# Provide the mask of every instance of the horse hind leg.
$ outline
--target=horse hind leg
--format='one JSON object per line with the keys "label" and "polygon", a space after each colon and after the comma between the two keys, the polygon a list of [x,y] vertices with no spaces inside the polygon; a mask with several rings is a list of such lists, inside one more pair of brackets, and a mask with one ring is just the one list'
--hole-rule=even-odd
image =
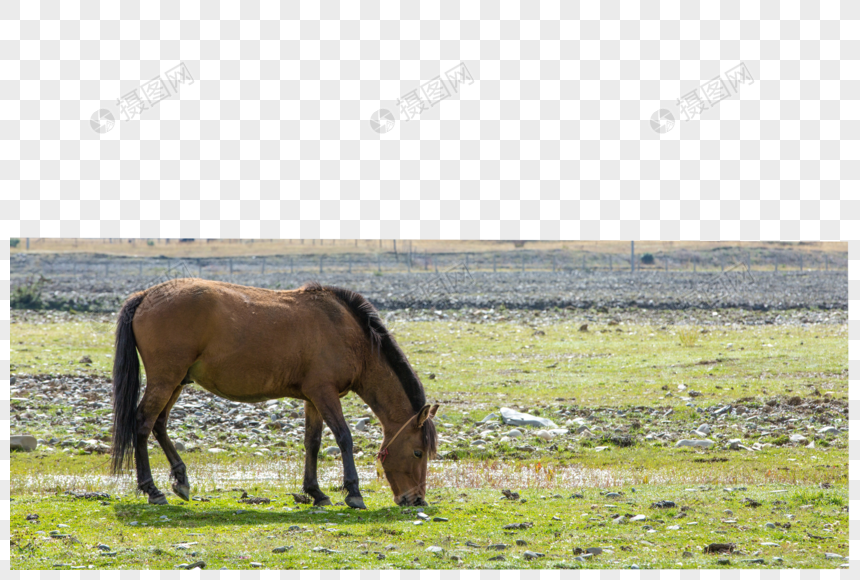
{"label": "horse hind leg", "polygon": [[135,454],[138,489],[148,495],[148,502],[152,504],[163,505],[168,503],[166,497],[154,484],[150,464],[147,444],[149,437],[152,432],[159,417],[171,401],[177,390],[178,378],[170,380],[162,380],[153,374],[148,377],[147,386],[136,412],[136,433]]}
{"label": "horse hind leg", "polygon": [[185,501],[189,501],[190,497],[190,486],[187,478],[186,467],[174,445],[168,436],[166,427],[170,412],[172,408],[182,391],[183,385],[188,383],[183,382],[174,392],[166,407],[162,411],[155,422],[153,429],[153,433],[166,456],[171,467],[171,473],[174,479],[172,485],[172,489],[175,494]]}

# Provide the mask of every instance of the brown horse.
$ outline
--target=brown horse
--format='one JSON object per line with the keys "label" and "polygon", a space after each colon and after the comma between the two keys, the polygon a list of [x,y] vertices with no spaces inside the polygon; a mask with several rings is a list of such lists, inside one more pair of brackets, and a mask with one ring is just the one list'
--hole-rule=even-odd
{"label": "brown horse", "polygon": [[[364,400],[381,422],[384,435],[379,455],[386,476],[398,505],[425,505],[427,460],[436,453],[437,438],[433,419],[439,406],[427,404],[422,383],[372,305],[362,296],[349,290],[312,283],[295,290],[276,291],[192,278],[169,281],[130,296],[118,316],[113,374],[114,392],[114,421],[112,465],[115,474],[136,460],[138,488],[147,494],[149,503],[164,504],[168,501],[153,483],[146,440],[152,431],[170,463],[174,492],[187,502],[190,491],[185,466],[166,432],[168,417],[185,384],[194,382],[216,395],[235,401],[256,402],[285,397],[305,400],[305,464],[303,490],[313,498],[315,506],[332,504],[317,482],[317,462],[324,422],[330,427],[342,455],[347,506],[365,509],[354,460],[352,439],[339,399],[351,390]],[[147,385],[139,404],[140,374],[138,351],[146,371]]]}

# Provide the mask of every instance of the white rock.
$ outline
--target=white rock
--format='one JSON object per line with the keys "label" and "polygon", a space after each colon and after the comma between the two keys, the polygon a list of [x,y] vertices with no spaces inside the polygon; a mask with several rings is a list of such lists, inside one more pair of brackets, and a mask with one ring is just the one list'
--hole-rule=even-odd
{"label": "white rock", "polygon": [[523,436],[523,432],[517,429],[514,429],[504,434],[506,436],[512,438],[519,438]]}
{"label": "white rock", "polygon": [[38,444],[36,438],[31,435],[14,435],[10,437],[10,450],[27,451],[32,451],[36,449]]}
{"label": "white rock", "polygon": [[331,456],[335,456],[340,455],[341,452],[339,448],[337,447],[332,446],[325,449],[324,453]]}
{"label": "white rock", "polygon": [[707,424],[703,424],[699,426],[698,431],[703,433],[708,434],[711,432],[711,427]]}
{"label": "white rock", "polygon": [[549,431],[545,430],[540,430],[535,433],[536,434],[534,435],[538,437],[548,441],[552,439],[554,437],[553,436]]}
{"label": "white rock", "polygon": [[831,434],[836,435],[840,433],[840,430],[832,426],[828,426],[818,430],[818,433],[823,434]]}
{"label": "white rock", "polygon": [[732,450],[736,450],[740,449],[741,445],[741,439],[732,439],[728,441],[728,443],[727,447]]}
{"label": "white rock", "polygon": [[219,453],[224,452],[224,450],[220,448],[214,447],[213,448],[209,448],[207,451],[211,453]]}
{"label": "white rock", "polygon": [[707,439],[699,440],[688,440],[684,439],[686,440],[681,440],[676,443],[675,447],[691,447],[708,448],[714,445],[713,441]]}
{"label": "white rock", "polygon": [[797,443],[799,442],[803,442],[807,440],[803,435],[797,434],[792,434],[790,437],[790,441],[793,442]]}
{"label": "white rock", "polygon": [[425,551],[433,553],[439,553],[443,551],[443,548],[438,546],[429,546]]}
{"label": "white rock", "polygon": [[511,425],[522,426],[526,425],[531,426],[553,428],[559,427],[551,420],[515,411],[509,408],[501,408],[500,411],[503,422]]}
{"label": "white rock", "polygon": [[631,518],[630,521],[633,522],[643,521],[643,520],[647,519],[647,516],[640,514]]}

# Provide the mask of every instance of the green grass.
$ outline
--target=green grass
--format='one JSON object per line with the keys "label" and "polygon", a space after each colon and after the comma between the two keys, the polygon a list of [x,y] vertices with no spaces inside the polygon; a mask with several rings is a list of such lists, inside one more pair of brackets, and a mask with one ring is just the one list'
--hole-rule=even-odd
{"label": "green grass", "polygon": [[[170,506],[151,506],[134,493],[132,479],[109,477],[107,456],[83,450],[41,447],[35,452],[11,454],[11,568],[168,568],[202,559],[209,568],[250,568],[253,561],[267,568],[561,568],[572,567],[709,568],[729,557],[729,567],[836,567],[845,560],[824,560],[825,551],[847,555],[848,521],[847,443],[845,435],[817,440],[814,450],[791,443],[783,432],[761,437],[729,422],[718,430],[730,437],[774,445],[756,452],[725,450],[723,441],[710,450],[681,449],[647,436],[668,429],[681,434],[714,419],[695,408],[727,403],[762,409],[767,402],[798,396],[823,402],[847,398],[847,326],[756,326],[662,327],[589,321],[589,332],[578,332],[583,320],[567,313],[557,322],[475,324],[452,319],[390,324],[425,385],[431,401],[441,402],[439,426],[443,452],[456,452],[458,460],[431,461],[427,513],[451,520],[415,526],[416,513],[393,506],[389,489],[375,478],[372,456],[378,444],[355,432],[354,438],[365,455],[357,460],[369,510],[359,513],[337,506],[316,514],[306,507],[296,508],[289,492],[299,492],[304,447],[268,430],[217,443],[226,453],[211,455],[201,446],[184,454],[194,495],[211,497],[211,502],[183,502],[169,495]],[[29,375],[90,375],[107,381],[111,366],[113,325],[86,314],[61,323],[12,324],[12,374]],[[556,411],[571,408],[584,418],[595,412],[594,437],[564,437],[547,445],[531,435],[507,444],[493,440],[482,450],[454,437],[459,431],[478,432],[474,422],[503,406],[515,405],[563,423]],[[77,428],[67,429],[71,409],[65,402],[39,399],[20,388],[13,392],[12,425],[23,408],[48,417],[27,427],[38,437],[78,440],[106,438],[106,429],[89,421],[108,412],[78,410]],[[150,451],[156,484],[169,490],[166,461],[156,445]],[[702,548],[710,542],[735,542],[742,555],[704,555]],[[106,505],[65,495],[66,490],[107,491],[112,497]],[[195,429],[176,421],[169,426],[172,436],[193,447]],[[273,500],[266,506],[240,505],[235,487]],[[574,549],[598,546],[612,549],[583,563],[575,560]],[[341,461],[323,455],[319,467],[338,481]],[[501,487],[514,487],[528,502],[499,501]],[[809,414],[799,416],[798,430],[809,434],[821,421]],[[352,395],[343,399],[347,416],[362,412],[364,404]],[[643,522],[613,524],[614,514],[647,515]],[[677,502],[678,509],[652,510],[650,504],[663,498]],[[509,534],[502,525],[530,521],[535,527]],[[617,427],[634,440],[623,448],[612,441]],[[500,553],[485,549],[491,542],[511,545]],[[524,560],[525,550],[547,554],[538,560]],[[757,509],[744,506],[746,496],[762,503]],[[340,551],[329,555],[313,551],[317,546]],[[430,545],[444,548],[440,556],[425,551]],[[95,547],[100,542],[110,546],[109,557]],[[52,529],[73,537],[50,539]],[[608,491],[624,493],[619,499],[603,498]],[[278,546],[294,546],[283,554],[271,553]],[[198,542],[184,550],[174,548],[181,542]],[[25,520],[33,512],[40,516],[36,524]],[[792,525],[767,530],[765,523]],[[764,557],[765,564],[743,562]],[[77,362],[86,354],[92,364]]]}
{"label": "green grass", "polygon": [[[385,493],[366,494],[369,511],[356,512],[342,506],[319,510],[297,505],[281,490],[248,489],[249,494],[269,497],[273,503],[261,507],[238,503],[239,491],[209,491],[210,501],[151,506],[132,496],[106,501],[77,499],[66,495],[17,498],[12,505],[12,568],[49,568],[57,564],[98,568],[163,569],[201,560],[210,568],[248,569],[254,561],[267,568],[359,569],[374,568],[615,568],[636,565],[642,568],[712,568],[721,556],[703,554],[703,547],[713,542],[733,542],[742,553],[729,556],[732,567],[833,567],[834,560],[825,560],[824,552],[847,553],[847,488],[810,492],[780,493],[775,485],[750,487],[745,491],[724,491],[721,487],[647,486],[623,489],[619,498],[608,499],[595,490],[585,490],[582,500],[538,490],[521,491],[526,503],[501,499],[498,490],[434,490],[426,514],[450,519],[416,526],[415,508],[392,507]],[[604,547],[604,553],[584,563],[574,560],[575,548]],[[614,524],[613,516],[645,514],[645,521]],[[649,505],[660,500],[673,500],[678,508],[656,510]],[[506,524],[532,522],[529,529],[512,531],[502,529]],[[528,549],[546,556],[529,562],[522,555]],[[500,543],[509,546],[501,551],[486,550],[487,545]],[[444,548],[440,556],[425,551],[431,545]],[[744,505],[747,496],[762,503],[755,508]],[[763,557],[765,564],[746,564],[742,560]],[[36,523],[24,522],[26,514],[40,514]],[[286,553],[274,554],[273,548],[292,545]],[[327,554],[312,551],[320,546],[337,552]],[[836,536],[825,540],[811,540],[806,532],[822,537]],[[107,544],[109,556],[95,547],[100,543]],[[52,530],[70,536],[53,540]],[[778,543],[779,547],[762,546],[763,541]],[[766,521],[781,525],[767,530]],[[505,561],[489,560],[502,553]],[[185,550],[175,546],[192,542]]]}

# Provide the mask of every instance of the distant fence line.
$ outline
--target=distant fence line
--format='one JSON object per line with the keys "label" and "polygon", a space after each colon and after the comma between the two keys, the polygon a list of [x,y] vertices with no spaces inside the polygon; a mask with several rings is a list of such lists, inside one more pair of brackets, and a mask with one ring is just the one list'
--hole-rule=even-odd
{"label": "distant fence line", "polygon": [[474,272],[569,272],[596,271],[683,272],[736,270],[742,268],[752,271],[842,271],[848,267],[847,254],[807,253],[784,251],[776,255],[759,256],[746,252],[715,256],[710,253],[685,251],[670,255],[653,255],[653,263],[643,263],[643,255],[636,255],[631,269],[631,254],[619,254],[555,251],[511,251],[495,253],[397,253],[389,252],[373,254],[356,253],[190,258],[142,258],[106,257],[102,259],[75,259],[61,254],[33,257],[20,264],[13,260],[12,277],[25,274],[40,274],[56,277],[108,276],[151,277],[167,273],[172,277],[230,278],[245,275],[290,274],[361,273],[374,274],[424,272],[439,272],[454,267]]}

